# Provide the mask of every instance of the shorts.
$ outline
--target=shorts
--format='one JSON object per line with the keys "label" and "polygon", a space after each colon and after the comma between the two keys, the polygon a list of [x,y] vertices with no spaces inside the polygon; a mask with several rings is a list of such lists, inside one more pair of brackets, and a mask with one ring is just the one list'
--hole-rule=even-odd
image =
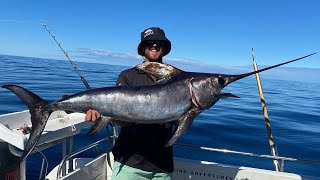
{"label": "shorts", "polygon": [[112,180],[172,180],[173,178],[173,173],[160,173],[145,171],[135,168],[122,164],[116,161],[114,163],[112,176]]}

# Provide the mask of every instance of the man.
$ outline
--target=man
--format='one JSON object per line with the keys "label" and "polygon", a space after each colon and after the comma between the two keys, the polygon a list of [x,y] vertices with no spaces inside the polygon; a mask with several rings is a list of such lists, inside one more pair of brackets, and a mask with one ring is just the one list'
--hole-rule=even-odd
{"label": "man", "polygon": [[[172,147],[165,147],[165,145],[172,135],[172,129],[171,124],[132,124],[128,126],[127,125],[121,126],[121,131],[112,151],[114,156],[115,161],[112,180],[120,179],[172,179],[173,165],[173,152]],[[157,62],[162,63],[162,57],[168,54],[171,49],[171,42],[167,39],[163,30],[157,27],[153,27],[145,30],[141,33],[141,41],[137,49],[139,55],[143,56],[145,62]],[[157,79],[155,77],[133,68],[121,72],[118,78],[117,83],[118,86],[144,86],[153,85]],[[100,117],[100,113],[90,109],[86,114],[86,121],[94,121]]]}

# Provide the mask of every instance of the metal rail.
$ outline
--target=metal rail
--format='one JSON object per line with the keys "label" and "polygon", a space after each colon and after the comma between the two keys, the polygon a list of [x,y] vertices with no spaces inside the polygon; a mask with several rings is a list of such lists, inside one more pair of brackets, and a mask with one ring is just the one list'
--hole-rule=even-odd
{"label": "metal rail", "polygon": [[284,161],[284,160],[296,162],[311,164],[320,166],[320,162],[316,161],[300,159],[287,157],[278,156],[268,155],[263,155],[251,153],[246,152],[236,151],[226,149],[222,149],[205,147],[199,147],[187,144],[175,144],[175,146],[184,147],[201,150],[203,150],[215,152],[226,153],[242,155],[247,156],[262,158],[269,159],[281,160]]}
{"label": "metal rail", "polygon": [[111,137],[106,137],[89,145],[82,148],[76,151],[71,154],[70,154],[63,158],[63,159],[59,165],[58,167],[57,174],[57,179],[61,178],[60,177],[60,173],[61,175],[62,168],[65,162],[69,159],[77,155],[94,147],[105,141],[106,141],[110,138],[114,139],[115,138],[118,136],[109,136]]}
{"label": "metal rail", "polygon": [[[288,157],[269,155],[264,155],[246,152],[236,151],[232,150],[215,148],[194,146],[189,144],[182,144],[178,143],[173,145],[176,147],[191,148],[193,149],[202,150],[213,152],[223,153],[230,154],[234,154],[238,155],[254,157],[268,159],[276,160],[280,160],[282,161],[282,165],[284,165],[284,161],[288,161],[295,162],[310,164],[320,166],[320,162],[316,161],[301,159]],[[61,178],[61,174],[62,168],[66,161],[75,156],[94,147],[95,147],[101,143],[106,141],[110,138],[115,139],[118,137],[116,136],[109,136],[111,137],[106,137],[89,145],[82,148],[70,154],[63,158],[63,159],[59,165],[57,173],[57,179]]]}

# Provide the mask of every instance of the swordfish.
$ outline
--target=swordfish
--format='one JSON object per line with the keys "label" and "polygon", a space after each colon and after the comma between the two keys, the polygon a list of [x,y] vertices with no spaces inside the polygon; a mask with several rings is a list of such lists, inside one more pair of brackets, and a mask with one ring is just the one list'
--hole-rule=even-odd
{"label": "swordfish", "polygon": [[2,87],[10,90],[14,93],[28,106],[31,116],[32,128],[28,142],[20,159],[23,160],[28,156],[37,143],[44,129],[49,116],[53,111],[60,110],[67,110],[75,112],[85,112],[90,109],[95,109],[103,114],[103,118],[99,121],[89,130],[88,134],[93,134],[105,127],[111,121],[119,121],[131,123],[153,124],[158,123],[176,122],[176,128],[170,140],[164,146],[170,146],[189,129],[193,121],[201,112],[212,107],[220,98],[231,97],[238,97],[230,93],[224,93],[220,91],[229,84],[238,80],[263,71],[306,58],[317,53],[313,53],[302,57],[279,64],[248,73],[236,75],[190,72],[186,72],[167,64],[162,64],[153,62],[145,63],[136,66],[137,69],[150,73],[160,78],[156,84],[151,86],[133,86],[127,87],[123,86],[98,88],[77,93],[52,103],[49,103],[34,93],[24,88],[17,85],[3,85]]}

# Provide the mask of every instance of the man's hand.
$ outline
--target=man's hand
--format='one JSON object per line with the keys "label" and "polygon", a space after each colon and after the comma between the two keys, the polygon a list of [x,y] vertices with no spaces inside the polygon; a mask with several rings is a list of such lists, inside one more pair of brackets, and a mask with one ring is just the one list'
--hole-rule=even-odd
{"label": "man's hand", "polygon": [[87,122],[91,121],[95,122],[96,120],[100,118],[100,116],[101,116],[99,112],[91,109],[90,109],[86,112],[85,121],[89,121]]}

